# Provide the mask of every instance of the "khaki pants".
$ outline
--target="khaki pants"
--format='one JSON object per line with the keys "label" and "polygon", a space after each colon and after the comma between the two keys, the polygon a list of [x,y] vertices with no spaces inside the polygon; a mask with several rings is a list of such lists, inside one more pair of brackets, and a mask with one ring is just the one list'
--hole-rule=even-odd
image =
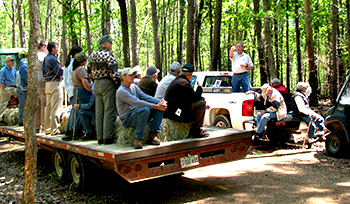
{"label": "khaki pants", "polygon": [[59,110],[61,109],[63,101],[63,92],[60,81],[50,81],[46,83],[45,91],[46,95],[46,101],[45,122],[45,126],[46,132],[51,132],[49,133],[54,134],[58,132],[59,124]]}
{"label": "khaki pants", "polygon": [[16,88],[14,87],[6,87],[4,91],[1,87],[0,90],[0,120],[3,120],[3,115],[4,111],[6,108],[10,99],[11,99],[11,95],[12,96],[18,95],[16,93]]}
{"label": "khaki pants", "polygon": [[44,132],[45,126],[45,116],[46,102],[45,85],[47,83],[40,83],[39,81],[37,90],[39,101],[39,107],[36,109],[34,117],[35,127],[37,129],[43,130],[40,132]]}

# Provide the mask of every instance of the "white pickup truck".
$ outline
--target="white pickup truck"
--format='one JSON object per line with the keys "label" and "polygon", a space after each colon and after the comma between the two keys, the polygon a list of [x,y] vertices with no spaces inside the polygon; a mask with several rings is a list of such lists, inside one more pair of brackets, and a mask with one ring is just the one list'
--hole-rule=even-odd
{"label": "white pickup truck", "polygon": [[210,108],[206,110],[204,121],[204,125],[216,126],[221,127],[230,127],[243,130],[243,121],[250,121],[253,119],[254,109],[254,98],[253,94],[246,95],[246,94],[242,92],[238,93],[232,93],[232,72],[211,71],[209,72],[194,72],[191,82],[195,90],[197,86],[197,81],[199,81],[203,88],[203,93],[202,95],[205,99]]}

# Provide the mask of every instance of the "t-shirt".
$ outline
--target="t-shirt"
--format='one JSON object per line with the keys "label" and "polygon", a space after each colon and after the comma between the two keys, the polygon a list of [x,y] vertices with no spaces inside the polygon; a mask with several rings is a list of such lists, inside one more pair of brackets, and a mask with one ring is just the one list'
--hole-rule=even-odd
{"label": "t-shirt", "polygon": [[234,52],[234,60],[232,62],[232,71],[235,73],[241,73],[249,71],[247,69],[240,66],[242,64],[246,64],[253,67],[254,66],[251,59],[249,55],[243,52],[242,54],[238,54],[237,52]]}
{"label": "t-shirt", "polygon": [[85,68],[86,67],[80,66],[76,68],[72,73],[72,81],[74,89],[81,88],[85,89],[84,88],[83,83],[82,84],[81,78],[85,78],[88,79],[89,83],[91,83],[89,79],[88,78],[87,72]]}

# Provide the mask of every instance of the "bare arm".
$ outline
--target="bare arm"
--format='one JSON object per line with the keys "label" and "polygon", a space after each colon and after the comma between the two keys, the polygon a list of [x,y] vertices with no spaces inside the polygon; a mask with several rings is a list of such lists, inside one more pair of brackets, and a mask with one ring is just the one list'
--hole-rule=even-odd
{"label": "bare arm", "polygon": [[229,56],[232,61],[234,61],[234,54],[233,53],[235,49],[235,46],[232,46],[230,50],[230,55]]}
{"label": "bare arm", "polygon": [[91,86],[87,79],[85,78],[81,78],[82,83],[84,87],[87,91],[91,92]]}

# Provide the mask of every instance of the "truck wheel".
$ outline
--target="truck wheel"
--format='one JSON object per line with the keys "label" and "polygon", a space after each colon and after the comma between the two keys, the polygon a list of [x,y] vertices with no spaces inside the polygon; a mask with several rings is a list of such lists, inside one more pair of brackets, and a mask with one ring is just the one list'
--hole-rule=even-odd
{"label": "truck wheel", "polygon": [[220,127],[225,127],[230,128],[231,126],[231,125],[230,121],[226,115],[219,115],[215,117],[213,124],[213,126]]}
{"label": "truck wheel", "polygon": [[77,190],[78,191],[83,191],[85,187],[86,179],[86,173],[85,166],[80,156],[79,155],[71,154],[70,154],[68,159],[69,163],[69,168],[70,178],[73,184],[72,185],[73,189]]}
{"label": "truck wheel", "polygon": [[62,181],[66,180],[67,176],[67,167],[66,158],[63,153],[63,151],[56,149],[54,149],[53,152],[52,157],[53,169],[55,173],[55,179],[59,181]]}
{"label": "truck wheel", "polygon": [[326,148],[328,155],[332,156],[333,157],[339,157],[343,154],[345,150],[347,145],[345,141],[341,138],[338,132],[332,132],[327,136],[326,143]]}

